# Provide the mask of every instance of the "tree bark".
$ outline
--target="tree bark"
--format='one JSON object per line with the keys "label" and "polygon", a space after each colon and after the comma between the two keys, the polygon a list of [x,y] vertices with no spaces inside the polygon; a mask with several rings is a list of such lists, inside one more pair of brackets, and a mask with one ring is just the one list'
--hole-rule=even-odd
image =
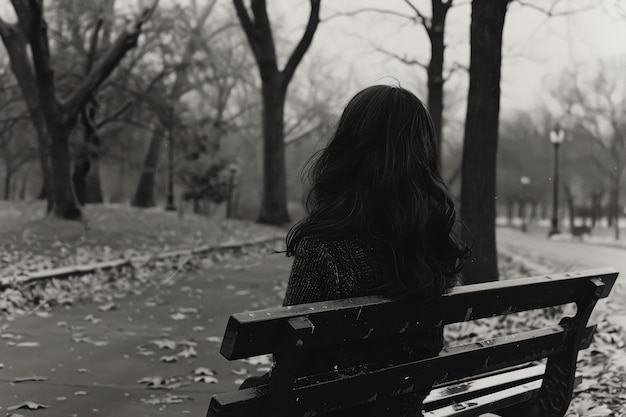
{"label": "tree bark", "polygon": [[439,161],[440,168],[442,161],[442,141],[443,115],[444,83],[443,70],[445,46],[444,39],[444,33],[446,17],[451,4],[451,0],[445,3],[440,0],[432,0],[432,19],[431,24],[427,29],[431,44],[431,58],[429,62],[427,70],[428,76],[428,107],[434,124],[436,140],[439,153]]}
{"label": "tree bark", "polygon": [[96,107],[91,103],[84,111],[81,118],[83,127],[83,142],[80,149],[75,155],[74,160],[73,183],[78,201],[81,205],[88,203],[103,203],[103,198],[99,172],[99,166],[100,148],[101,142],[94,122],[96,113]]}
{"label": "tree bark", "polygon": [[158,131],[155,131],[151,139],[145,161],[144,166],[136,191],[132,204],[133,206],[145,208],[156,206],[155,189],[156,180],[161,152],[163,145],[165,136]]}
{"label": "tree bark", "polygon": [[619,202],[620,196],[620,187],[619,175],[612,175],[611,180],[611,186],[609,196],[609,211],[611,214],[612,221],[612,225],[614,230],[614,236],[615,240],[620,240],[620,231],[619,227],[620,219],[620,206]]}
{"label": "tree bark", "polygon": [[53,206],[53,193],[54,185],[49,150],[50,139],[48,133],[39,103],[39,96],[36,85],[35,76],[31,67],[27,53],[28,45],[27,41],[20,28],[16,25],[9,25],[0,20],[0,35],[2,39],[10,58],[12,72],[14,73],[27,106],[37,134],[39,157],[42,169],[43,187],[41,196],[47,200],[47,211],[50,212]]}
{"label": "tree bark", "polygon": [[497,280],[498,274],[495,228],[496,166],[498,136],[502,47],[502,34],[508,1],[496,0],[472,1],[472,19],[470,31],[471,41],[470,78],[463,153],[461,199],[461,217],[472,236],[472,261],[466,264],[463,272],[465,284]]}
{"label": "tree bark", "polygon": [[566,202],[568,210],[568,217],[570,230],[574,229],[575,221],[575,206],[573,193],[571,188],[569,184],[563,183],[562,188],[563,186],[564,195]]}
{"label": "tree bark", "polygon": [[10,196],[11,187],[12,171],[8,165],[7,164],[5,172],[4,191],[4,200],[8,201]]}
{"label": "tree bark", "polygon": [[262,223],[281,225],[289,222],[287,207],[287,194],[284,139],[284,102],[289,84],[297,67],[311,44],[319,22],[320,0],[310,0],[311,10],[305,31],[282,70],[278,68],[277,56],[265,0],[251,0],[251,8],[254,19],[251,18],[242,0],[233,0],[234,5],[240,22],[256,60],[262,82],[263,114],[264,166],[263,193],[261,210],[258,221]]}
{"label": "tree bark", "polygon": [[8,24],[0,18],[0,34],[10,57],[12,70],[17,79],[28,107],[38,135],[44,185],[48,202],[48,212],[52,211],[56,216],[67,219],[80,219],[82,215],[73,187],[71,169],[72,165],[69,144],[69,137],[76,124],[77,117],[103,81],[108,77],[128,51],[136,45],[143,24],[151,16],[157,3],[144,10],[136,20],[127,26],[125,30],[88,73],[84,79],[79,82],[67,97],[60,101],[57,97],[54,74],[47,30],[48,26],[44,18],[43,1],[11,0],[18,19],[17,24]]}
{"label": "tree bark", "polygon": [[262,199],[261,211],[258,222],[270,224],[281,224],[288,221],[287,202],[287,194],[285,170],[284,133],[284,109],[285,97],[282,92],[280,76],[278,73],[276,79],[271,82],[265,82],[262,87],[263,103],[263,134],[264,138],[263,149],[263,187],[264,191]]}

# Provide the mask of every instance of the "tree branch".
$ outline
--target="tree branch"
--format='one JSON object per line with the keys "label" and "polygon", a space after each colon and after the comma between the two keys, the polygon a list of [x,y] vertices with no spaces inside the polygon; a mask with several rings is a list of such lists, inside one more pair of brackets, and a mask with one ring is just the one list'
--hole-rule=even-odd
{"label": "tree branch", "polygon": [[416,65],[428,71],[428,64],[422,62],[416,59],[410,59],[405,56],[401,56],[392,52],[379,47],[377,45],[371,44],[376,51],[395,59],[407,65],[412,65],[412,66]]}
{"label": "tree branch", "polygon": [[404,0],[407,5],[411,8],[419,19],[422,24],[427,31],[430,31],[431,27],[431,24],[430,19],[423,15],[420,11],[416,6],[412,4],[410,0]]}
{"label": "tree branch", "polygon": [[572,10],[567,10],[560,12],[555,11],[556,7],[561,0],[553,0],[549,8],[546,9],[530,2],[523,0],[514,0],[523,7],[526,7],[537,11],[549,17],[556,17],[572,15],[581,12],[587,11],[597,7],[602,4],[602,0],[599,0],[595,3],[591,5]]}
{"label": "tree branch", "polygon": [[65,112],[63,122],[69,121],[75,118],[90,98],[91,95],[110,74],[115,69],[126,53],[136,45],[143,25],[151,16],[158,4],[158,0],[155,0],[151,7],[145,9],[139,17],[133,22],[127,26],[123,33],[121,33],[104,55],[94,66],[90,72],[67,98],[62,101],[61,105]]}
{"label": "tree branch", "polygon": [[282,72],[283,74],[283,89],[286,89],[298,65],[311,44],[319,22],[320,0],[310,0],[311,9],[305,32],[287,62]]}
{"label": "tree branch", "polygon": [[459,70],[463,70],[467,72],[469,72],[469,67],[466,65],[456,62],[452,64],[452,66],[448,69],[448,73],[443,78],[444,82],[448,81],[450,77],[451,77],[453,73]]}
{"label": "tree branch", "polygon": [[243,3],[243,0],[233,0],[237,15],[239,19],[241,25],[247,38],[253,53],[258,63],[260,57],[259,50],[258,39],[255,34],[255,23],[251,19]]}
{"label": "tree branch", "polygon": [[101,128],[107,124],[115,121],[136,103],[132,100],[127,102],[114,113],[94,125],[95,129],[96,130]]}
{"label": "tree branch", "polygon": [[346,12],[337,12],[323,19],[320,19],[321,22],[325,22],[338,17],[353,17],[360,14],[365,13],[370,13],[370,12],[382,14],[390,15],[406,19],[417,23],[417,18],[414,16],[390,10],[381,9],[377,8],[364,8]]}
{"label": "tree branch", "polygon": [[102,16],[99,16],[96,21],[96,24],[91,36],[89,49],[87,52],[87,57],[86,68],[85,72],[88,74],[91,70],[95,61],[96,61],[98,44],[98,37],[104,21]]}
{"label": "tree branch", "polygon": [[[30,30],[27,35],[32,53],[32,58],[37,85],[39,93],[39,98],[42,104],[41,108],[44,118],[48,120],[54,120],[58,118],[58,103],[55,92],[55,86],[54,73],[51,63],[47,30],[47,24],[44,18],[44,14],[42,0],[27,0],[30,10],[30,15],[31,23]],[[14,0],[14,4],[19,1]]]}

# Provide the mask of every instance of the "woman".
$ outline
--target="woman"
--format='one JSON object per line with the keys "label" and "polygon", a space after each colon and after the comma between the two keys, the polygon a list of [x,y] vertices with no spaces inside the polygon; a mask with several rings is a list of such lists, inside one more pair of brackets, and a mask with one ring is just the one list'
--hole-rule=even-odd
{"label": "woman", "polygon": [[[438,297],[456,281],[464,258],[468,256],[468,249],[457,241],[452,232],[456,219],[454,204],[439,173],[437,145],[431,118],[423,103],[412,93],[400,87],[377,85],[361,90],[348,104],[339,121],[336,132],[327,147],[320,152],[310,170],[311,187],[306,202],[307,216],[291,229],[287,237],[287,256],[295,256],[284,302],[285,306],[312,302],[378,294],[393,296],[410,295],[422,304],[416,307],[433,311]],[[443,348],[443,335],[437,314],[431,314],[433,328],[424,334],[386,338],[317,354],[304,373],[316,372],[355,365],[376,357],[385,360],[389,358],[416,358],[435,355]],[[421,403],[427,391],[377,403],[362,410],[351,410],[344,415],[421,416]]]}

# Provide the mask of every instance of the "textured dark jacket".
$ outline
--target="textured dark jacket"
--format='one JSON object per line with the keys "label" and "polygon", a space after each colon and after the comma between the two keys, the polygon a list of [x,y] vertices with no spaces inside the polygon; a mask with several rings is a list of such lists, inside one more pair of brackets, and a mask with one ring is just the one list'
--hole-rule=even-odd
{"label": "textured dark jacket", "polygon": [[[316,238],[306,238],[299,242],[290,276],[283,305],[290,305],[361,296],[397,294],[396,290],[400,287],[396,277],[394,263],[384,249],[359,238],[340,240],[324,240]],[[357,365],[369,360],[384,361],[390,358],[403,359],[418,359],[435,355],[443,348],[443,336],[442,327],[438,326],[421,335],[411,334],[360,342],[359,345],[313,353],[314,360],[309,360],[303,372],[312,373]],[[422,402],[428,392],[410,394],[388,400],[378,401],[375,405],[352,410],[347,410],[338,415],[353,416],[421,416]],[[434,318],[433,323],[438,322],[438,318]]]}

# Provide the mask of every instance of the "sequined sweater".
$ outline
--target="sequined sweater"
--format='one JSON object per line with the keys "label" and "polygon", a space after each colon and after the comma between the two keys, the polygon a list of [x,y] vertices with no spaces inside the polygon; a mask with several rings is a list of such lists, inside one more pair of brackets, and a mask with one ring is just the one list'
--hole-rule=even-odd
{"label": "sequined sweater", "polygon": [[[283,304],[284,306],[369,295],[386,295],[392,293],[398,286],[394,264],[384,249],[359,238],[340,240],[324,240],[316,238],[305,238],[298,244]],[[423,335],[399,335],[389,338],[371,340],[343,348],[314,352],[302,373],[329,371],[337,366],[343,368],[357,365],[369,360],[386,360],[391,363],[390,357],[399,360],[418,359],[435,355],[443,348],[443,332],[441,327],[434,327]],[[347,410],[336,415],[413,417],[422,415],[422,401],[429,392],[422,392],[380,401],[374,405],[354,410]]]}

